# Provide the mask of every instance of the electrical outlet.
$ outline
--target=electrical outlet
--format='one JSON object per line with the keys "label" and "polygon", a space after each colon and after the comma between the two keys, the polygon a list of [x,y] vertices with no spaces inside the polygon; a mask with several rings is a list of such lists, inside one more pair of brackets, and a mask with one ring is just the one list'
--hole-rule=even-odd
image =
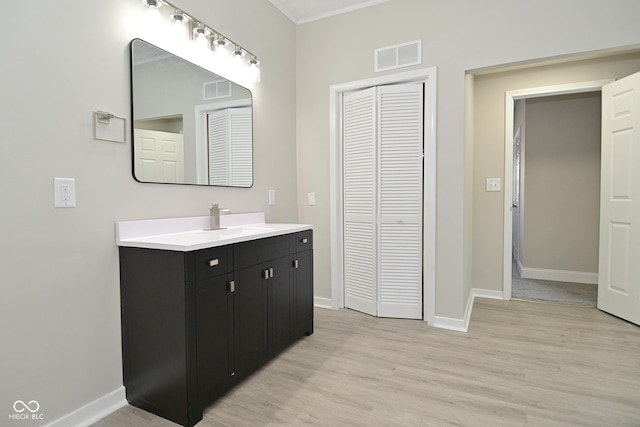
{"label": "electrical outlet", "polygon": [[75,179],[71,178],[54,178],[54,207],[70,208],[76,206],[75,185]]}

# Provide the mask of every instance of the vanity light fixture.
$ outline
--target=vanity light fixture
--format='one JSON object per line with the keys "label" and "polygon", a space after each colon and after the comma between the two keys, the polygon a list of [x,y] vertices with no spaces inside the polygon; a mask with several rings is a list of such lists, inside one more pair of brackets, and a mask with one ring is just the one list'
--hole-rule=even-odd
{"label": "vanity light fixture", "polygon": [[254,82],[259,82],[261,77],[260,74],[259,62],[255,56],[251,56],[251,58],[247,61],[249,65],[249,78]]}
{"label": "vanity light fixture", "polygon": [[196,45],[202,48],[209,48],[209,39],[211,31],[207,28],[202,23],[198,23],[196,27],[193,29],[194,39]]}
{"label": "vanity light fixture", "polygon": [[161,6],[162,5],[160,1],[158,0],[142,0],[142,3],[147,7],[151,9],[159,9]]}
{"label": "vanity light fixture", "polygon": [[[154,15],[160,15],[158,9],[164,4],[175,11],[169,15],[169,19],[175,24],[176,32],[181,38],[186,32],[187,25],[189,23],[191,38],[195,44],[204,49],[211,49],[215,51],[217,57],[222,61],[228,61],[232,58],[237,63],[236,67],[244,74],[252,76],[258,76],[255,82],[259,81],[259,63],[255,55],[230,40],[221,34],[198,21],[192,16],[179,9],[166,0],[142,0],[142,4],[148,8],[150,12],[154,12]],[[235,46],[230,59],[228,47],[230,45]],[[245,55],[251,58],[246,61],[244,59]]]}
{"label": "vanity light fixture", "polygon": [[170,19],[174,22],[174,24],[183,26],[188,22],[189,18],[180,10],[176,8],[173,14],[169,15]]}

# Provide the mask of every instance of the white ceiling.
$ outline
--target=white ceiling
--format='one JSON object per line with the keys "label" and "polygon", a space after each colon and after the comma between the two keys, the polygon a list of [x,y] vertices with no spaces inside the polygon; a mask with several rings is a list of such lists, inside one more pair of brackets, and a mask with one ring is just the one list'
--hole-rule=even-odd
{"label": "white ceiling", "polygon": [[296,24],[300,24],[320,19],[385,2],[390,0],[270,0],[274,5]]}

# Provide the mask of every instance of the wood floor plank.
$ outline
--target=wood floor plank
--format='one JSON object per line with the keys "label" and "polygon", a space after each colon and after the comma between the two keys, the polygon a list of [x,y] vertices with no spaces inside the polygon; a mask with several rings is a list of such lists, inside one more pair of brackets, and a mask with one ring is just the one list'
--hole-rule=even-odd
{"label": "wood floor plank", "polygon": [[[374,318],[351,310],[315,310],[314,335],[303,339],[205,411],[201,427],[224,426],[482,426],[537,426],[640,427],[640,328],[593,308],[510,301],[476,299],[468,334],[431,328],[422,321]],[[128,405],[93,425],[97,427],[169,426],[176,425]]]}

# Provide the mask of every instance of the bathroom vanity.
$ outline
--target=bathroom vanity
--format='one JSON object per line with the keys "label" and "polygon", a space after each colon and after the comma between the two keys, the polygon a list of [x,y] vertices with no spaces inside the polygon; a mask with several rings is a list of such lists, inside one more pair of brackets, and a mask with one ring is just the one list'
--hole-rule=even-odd
{"label": "bathroom vanity", "polygon": [[120,255],[122,335],[124,384],[128,403],[188,427],[202,420],[203,409],[300,338],[313,333],[313,234],[311,226],[295,224],[265,224],[263,213],[221,216],[222,230],[207,230],[209,217],[120,222],[115,225]]}

